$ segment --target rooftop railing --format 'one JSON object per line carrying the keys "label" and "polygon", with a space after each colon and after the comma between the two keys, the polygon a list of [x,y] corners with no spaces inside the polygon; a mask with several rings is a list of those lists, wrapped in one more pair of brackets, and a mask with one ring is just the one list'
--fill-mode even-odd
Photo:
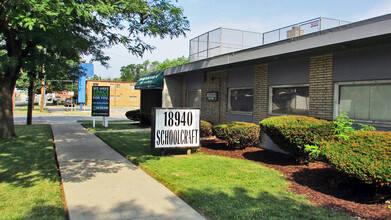
{"label": "rooftop railing", "polygon": [[212,57],[223,54],[261,45],[268,44],[299,36],[316,32],[350,23],[350,22],[334,19],[321,17],[309,20],[277,29],[263,33],[252,32],[232,29],[224,28],[218,28],[203,34],[190,40],[189,51],[190,60],[191,62]]}

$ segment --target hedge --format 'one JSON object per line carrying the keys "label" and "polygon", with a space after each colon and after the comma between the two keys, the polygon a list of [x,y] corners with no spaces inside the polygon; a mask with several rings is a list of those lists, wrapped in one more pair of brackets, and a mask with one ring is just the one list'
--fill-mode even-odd
{"label": "hedge", "polygon": [[201,137],[205,137],[212,136],[213,135],[212,124],[209,122],[202,120],[200,122],[200,135]]}
{"label": "hedge", "polygon": [[137,110],[131,110],[126,112],[125,115],[128,119],[135,121],[140,121],[140,111],[139,109]]}
{"label": "hedge", "polygon": [[143,112],[142,112],[139,110],[131,110],[126,112],[125,115],[128,119],[135,121],[139,121],[141,126],[150,126],[151,124],[151,114]]}
{"label": "hedge", "polygon": [[300,162],[307,161],[308,157],[308,153],[304,151],[304,146],[308,144],[309,145],[314,145],[318,144],[321,140],[330,140],[333,135],[333,130],[335,126],[332,122],[325,120],[317,119],[312,117],[302,116],[277,116],[262,120],[260,123],[261,130],[265,132],[273,141],[276,144],[282,149],[290,153],[297,158]]}
{"label": "hedge", "polygon": [[351,177],[358,179],[363,182],[368,184],[372,184],[379,186],[391,187],[391,132],[365,131],[349,134],[349,138],[346,140],[336,138],[321,144],[322,153],[323,153],[328,163],[329,164],[338,171]]}
{"label": "hedge", "polygon": [[243,122],[229,122],[229,123],[217,125],[213,126],[213,132],[217,138],[222,140],[227,141],[229,147],[233,149],[242,149],[256,145],[259,143],[260,128],[256,124]]}

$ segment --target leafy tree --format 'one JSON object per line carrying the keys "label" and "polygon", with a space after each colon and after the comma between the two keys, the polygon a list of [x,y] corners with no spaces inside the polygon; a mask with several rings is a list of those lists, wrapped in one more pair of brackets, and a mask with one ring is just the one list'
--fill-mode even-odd
{"label": "leafy tree", "polygon": [[93,80],[98,81],[103,79],[99,76],[95,74],[89,79],[91,80]]}
{"label": "leafy tree", "polygon": [[120,72],[121,70],[121,78],[120,76],[121,81],[128,81],[133,82],[138,80],[141,75],[165,69],[172,67],[181,65],[185,64],[189,62],[189,59],[188,59],[183,56],[172,60],[167,59],[161,63],[158,61],[154,61],[152,62],[148,61],[148,60],[141,64],[130,64],[126,66],[122,66]]}
{"label": "leafy tree", "polygon": [[123,66],[122,66],[120,70],[121,74],[122,75],[120,77],[121,81],[125,81],[132,82],[137,81],[138,78],[140,74],[142,66],[139,64],[129,64],[131,65]]}
{"label": "leafy tree", "polygon": [[171,60],[167,59],[165,60],[157,66],[157,70],[161,70],[185,64],[189,62],[191,60],[187,58],[186,58],[184,56]]}
{"label": "leafy tree", "polygon": [[34,72],[47,79],[57,79],[62,76],[68,76],[77,71],[78,63],[82,55],[92,55],[93,59],[107,66],[109,58],[105,56],[102,50],[116,44],[122,44],[132,53],[140,56],[146,51],[152,51],[154,47],[144,42],[140,37],[142,36],[177,37],[185,34],[189,26],[187,19],[183,15],[183,10],[175,5],[169,0],[107,0],[103,1],[93,0],[52,0],[48,1],[24,0],[0,0],[0,138],[11,138],[15,136],[13,123],[12,104],[12,94],[22,69],[26,72]]}

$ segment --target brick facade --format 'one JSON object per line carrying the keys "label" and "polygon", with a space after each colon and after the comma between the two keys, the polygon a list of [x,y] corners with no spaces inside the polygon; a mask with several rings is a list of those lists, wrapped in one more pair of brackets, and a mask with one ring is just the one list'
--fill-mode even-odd
{"label": "brick facade", "polygon": [[269,97],[268,80],[268,64],[261,64],[263,65],[259,65],[255,66],[254,81],[254,100],[253,121],[255,123],[257,123],[268,116],[268,101]]}
{"label": "brick facade", "polygon": [[310,74],[309,99],[310,97],[309,106],[309,115],[315,117],[319,118],[333,120],[333,103],[334,89],[332,77],[333,77],[333,57],[332,53],[331,54],[313,57],[310,58]]}
{"label": "brick facade", "polygon": [[86,105],[91,106],[92,98],[92,86],[110,86],[110,106],[123,106],[140,107],[140,90],[135,90],[134,88],[135,82],[130,82],[108,81],[98,81],[88,80],[86,83]]}
{"label": "brick facade", "polygon": [[[208,121],[215,124],[218,123],[223,123],[227,120],[225,116],[227,109],[227,71],[220,71],[218,72],[207,73],[205,82],[202,83],[201,89],[202,93],[201,98],[202,96],[201,103],[201,119]],[[218,101],[216,102],[206,101],[206,92],[218,92]]]}

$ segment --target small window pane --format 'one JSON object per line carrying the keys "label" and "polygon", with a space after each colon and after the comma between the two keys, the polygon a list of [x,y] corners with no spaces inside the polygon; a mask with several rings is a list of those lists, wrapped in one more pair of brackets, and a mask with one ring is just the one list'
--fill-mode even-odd
{"label": "small window pane", "polygon": [[117,88],[120,88],[120,84],[117,84]]}
{"label": "small window pane", "polygon": [[132,101],[137,101],[137,96],[129,96],[129,100]]}
{"label": "small window pane", "polygon": [[391,84],[382,84],[380,85],[375,85],[371,87],[370,108],[370,118],[371,120],[382,121],[391,121]]}
{"label": "small window pane", "polygon": [[303,87],[294,87],[276,88],[272,88],[272,113],[281,114],[305,115],[308,115],[309,111],[309,86]]}
{"label": "small window pane", "polygon": [[340,93],[339,98],[340,112],[346,112],[349,117],[353,119],[361,120],[378,121],[391,121],[391,95],[391,84],[366,84],[362,85],[344,85],[340,86]]}
{"label": "small window pane", "polygon": [[134,89],[134,85],[130,85],[130,89]]}
{"label": "small window pane", "polygon": [[110,84],[110,87],[113,88],[114,88],[114,84]]}
{"label": "small window pane", "polygon": [[120,96],[118,96],[117,95],[116,100],[120,100]]}
{"label": "small window pane", "polygon": [[114,96],[112,95],[110,95],[110,100],[114,100]]}
{"label": "small window pane", "polygon": [[230,103],[229,110],[232,111],[239,111],[252,112],[253,110],[253,89],[230,89]]}
{"label": "small window pane", "polygon": [[340,91],[340,103],[341,111],[347,113],[348,117],[356,119],[367,120],[369,119],[369,109],[370,87],[367,85],[349,85],[347,86],[341,86]]}

